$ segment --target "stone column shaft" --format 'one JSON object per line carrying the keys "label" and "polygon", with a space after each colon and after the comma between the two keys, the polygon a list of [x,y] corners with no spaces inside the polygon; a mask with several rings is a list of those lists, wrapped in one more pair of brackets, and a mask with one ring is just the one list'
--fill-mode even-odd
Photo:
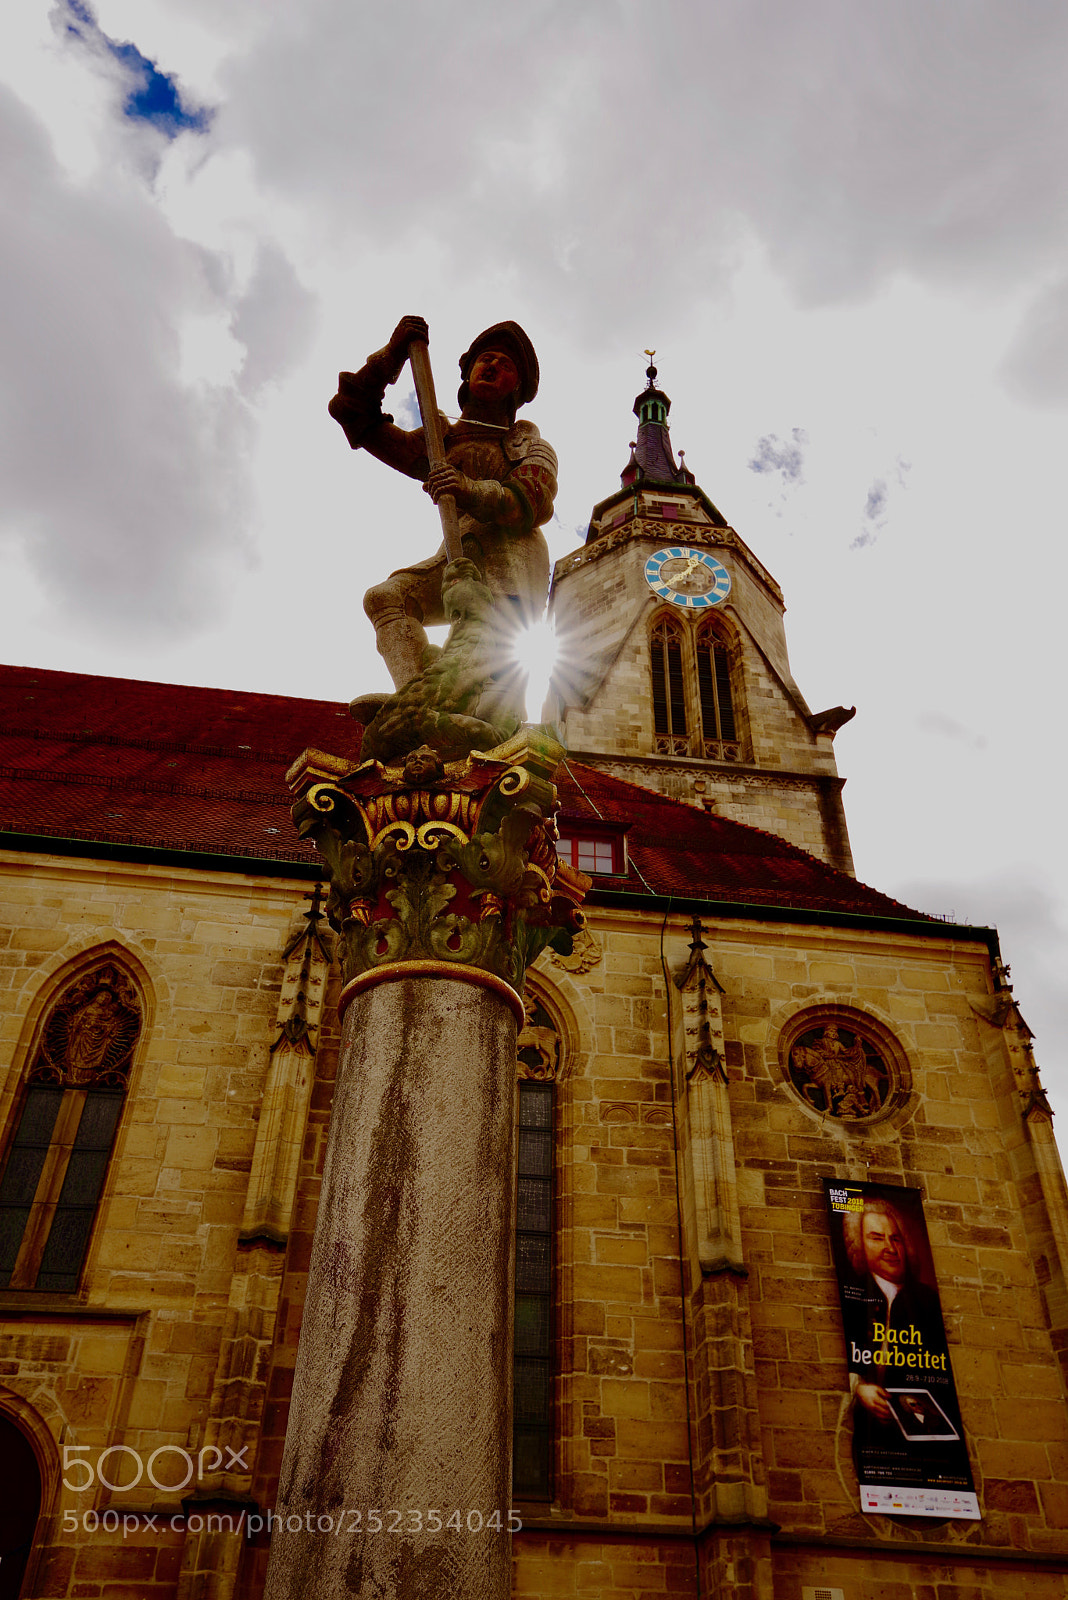
{"label": "stone column shaft", "polygon": [[[503,983],[477,972],[475,980],[415,972],[355,992],[345,1014],[337,1082],[279,1492],[265,1600],[506,1600],[510,1592],[510,1542],[515,1068],[516,1014]],[[368,1531],[371,1511],[381,1517],[383,1532]],[[496,1511],[504,1532],[483,1527]],[[460,1530],[447,1524],[459,1511]]]}

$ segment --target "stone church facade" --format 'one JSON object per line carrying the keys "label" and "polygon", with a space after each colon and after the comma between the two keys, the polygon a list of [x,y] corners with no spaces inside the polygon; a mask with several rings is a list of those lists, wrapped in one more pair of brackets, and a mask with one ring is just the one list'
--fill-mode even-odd
{"label": "stone church facade", "polygon": [[[1066,1435],[1068,1204],[1047,1103],[994,931],[931,920],[855,881],[832,741],[848,710],[810,711],[790,673],[778,585],[672,454],[655,371],[635,404],[639,434],[619,490],[596,506],[587,540],[554,574],[557,627],[584,638],[582,660],[561,672],[555,716],[570,752],[559,771],[561,853],[592,878],[586,934],[533,966],[517,1048],[519,1143],[515,1357],[514,1594],[619,1600],[686,1595],[753,1600],[890,1600],[1068,1594],[1068,1439]],[[0,683],[0,1596],[253,1600],[262,1590],[336,1069],[338,975],[314,851],[292,834],[283,772],[305,746],[354,756],[358,734],[343,705],[10,669]],[[827,1181],[902,1187],[921,1195],[979,1517],[864,1511],[852,1449],[857,1419],[825,1201]],[[451,1506],[443,1484],[442,1519],[497,1509]]]}

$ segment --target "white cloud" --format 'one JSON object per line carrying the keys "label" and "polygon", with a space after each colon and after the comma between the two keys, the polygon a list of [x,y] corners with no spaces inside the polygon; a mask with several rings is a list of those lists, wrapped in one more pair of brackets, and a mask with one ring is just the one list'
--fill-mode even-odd
{"label": "white cloud", "polygon": [[240,386],[245,393],[254,394],[266,383],[284,378],[305,354],[314,331],[317,310],[314,296],[300,283],[291,263],[274,242],[265,240],[261,245],[248,289],[238,304],[232,322],[233,337],[246,346],[247,354],[240,376]]}
{"label": "white cloud", "polygon": [[1068,1118],[1068,998],[1062,978],[1068,962],[1068,930],[1061,901],[1031,871],[1003,869],[968,880],[931,878],[900,883],[891,891],[908,905],[940,915],[950,915],[960,924],[998,928],[1003,957],[1013,970],[1014,995],[1033,1034],[1036,1061],[1056,1111]]}
{"label": "white cloud", "polygon": [[919,714],[916,720],[920,729],[937,737],[959,742],[975,749],[986,749],[988,739],[943,713],[934,711],[924,711]]}
{"label": "white cloud", "polygon": [[241,551],[246,535],[247,486],[243,468],[250,440],[248,411],[230,390],[189,391],[178,380],[182,318],[225,305],[228,292],[226,264],[172,235],[136,178],[116,173],[78,185],[60,172],[43,128],[6,88],[0,87],[0,138],[8,152],[0,190],[0,269],[5,287],[0,306],[6,357],[0,377],[0,474],[4,487],[1,533],[24,544],[35,571],[61,611],[91,629],[122,627],[137,632],[200,626],[217,602],[208,569]]}
{"label": "white cloud", "polygon": [[1044,288],[1027,308],[1016,336],[1005,359],[1001,374],[1011,390],[1025,400],[1042,406],[1061,407],[1068,405],[1068,279]]}
{"label": "white cloud", "polygon": [[987,291],[1009,284],[1036,284],[1064,249],[1068,169],[1060,156],[1065,127],[1062,71],[1068,16],[1053,0],[1009,12],[995,0],[949,0],[934,11],[921,0],[858,9],[850,0],[673,7],[670,15],[627,1],[580,9],[549,0],[511,9],[471,0],[461,8],[404,0],[384,10],[311,0],[299,10],[277,11],[221,74],[227,93],[218,137],[251,150],[261,180],[317,209],[333,233],[435,234],[458,274],[520,266],[552,315],[593,344],[636,324],[656,297],[668,335],[676,336],[694,299],[726,286],[744,238],[756,237],[804,304],[863,298],[899,272]]}

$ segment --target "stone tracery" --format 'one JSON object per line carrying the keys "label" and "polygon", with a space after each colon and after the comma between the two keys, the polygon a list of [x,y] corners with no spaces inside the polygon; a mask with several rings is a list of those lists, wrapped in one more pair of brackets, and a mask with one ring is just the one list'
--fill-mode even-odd
{"label": "stone tracery", "polygon": [[549,1012],[532,990],[528,989],[524,997],[524,1023],[517,1036],[517,1074],[520,1080],[555,1081],[558,1075],[560,1060],[560,1040],[557,1028]]}

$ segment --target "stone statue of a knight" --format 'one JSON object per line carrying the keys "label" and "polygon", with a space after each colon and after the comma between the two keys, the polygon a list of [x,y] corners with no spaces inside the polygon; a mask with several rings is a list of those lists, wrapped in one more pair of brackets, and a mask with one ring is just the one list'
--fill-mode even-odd
{"label": "stone statue of a knight", "polygon": [[[446,494],[455,497],[464,554],[492,595],[495,607],[521,624],[540,615],[547,595],[550,562],[542,527],[551,517],[557,484],[556,455],[530,421],[516,421],[516,411],[538,393],[539,369],[536,354],[524,330],[511,320],[493,325],[477,336],[460,359],[459,421],[443,421],[446,462],[430,469],[423,428],[406,433],[381,409],[386,387],[397,380],[413,340],[428,340],[427,324],[421,317],[404,317],[385,348],[371,356],[359,372],[339,374],[339,389],[328,407],[354,449],[361,448],[410,477],[418,478],[436,505]],[[447,560],[444,547],[430,559],[396,571],[365,594],[364,608],[376,631],[377,646],[399,691],[432,663],[435,654],[423,626],[455,620],[442,596]]]}

